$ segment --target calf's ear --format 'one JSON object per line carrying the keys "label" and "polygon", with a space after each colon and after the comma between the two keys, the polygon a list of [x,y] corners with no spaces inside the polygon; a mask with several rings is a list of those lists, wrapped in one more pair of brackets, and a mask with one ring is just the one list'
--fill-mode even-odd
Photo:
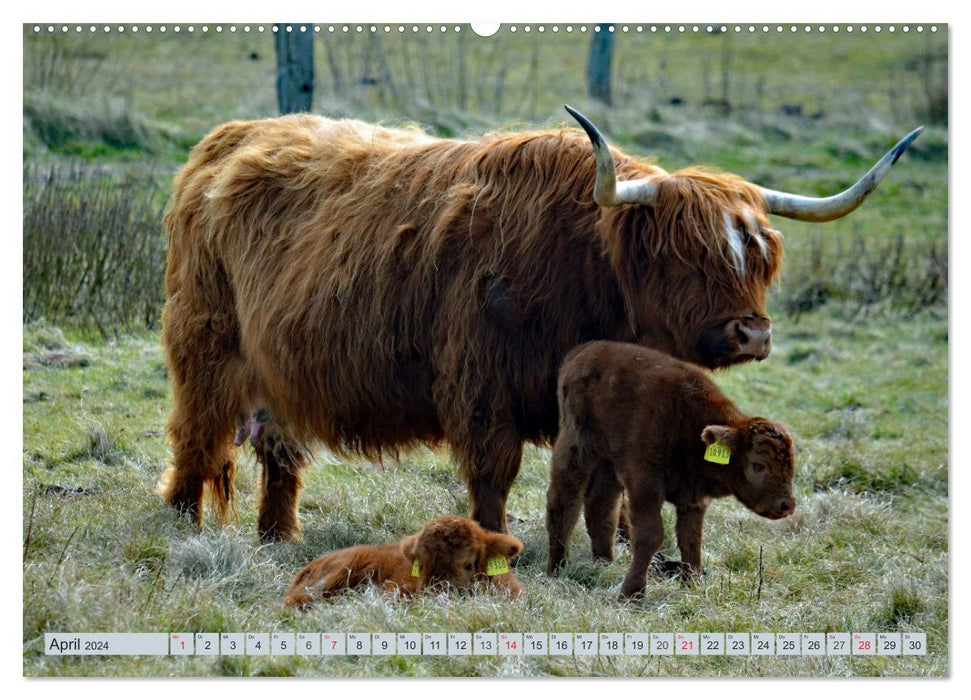
{"label": "calf's ear", "polygon": [[402,540],[399,546],[401,551],[405,558],[411,560],[417,558],[417,551],[418,535],[411,535]]}
{"label": "calf's ear", "polygon": [[523,545],[520,540],[512,536],[503,534],[491,533],[488,537],[486,544],[486,557],[503,556],[510,559],[516,556],[522,551]]}
{"label": "calf's ear", "polygon": [[704,428],[701,435],[701,439],[706,445],[710,445],[716,442],[723,444],[731,450],[736,448],[738,440],[738,431],[730,426],[718,425],[709,425]]}

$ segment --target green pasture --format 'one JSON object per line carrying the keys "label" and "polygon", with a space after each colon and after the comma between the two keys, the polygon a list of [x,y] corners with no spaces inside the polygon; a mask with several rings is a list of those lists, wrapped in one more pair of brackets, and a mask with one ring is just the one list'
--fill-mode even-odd
{"label": "green pasture", "polygon": [[[625,547],[609,567],[592,561],[582,525],[574,532],[571,561],[559,577],[546,577],[545,501],[549,448],[530,445],[508,504],[510,531],[526,544],[515,566],[527,598],[436,596],[400,603],[369,589],[302,613],[282,609],[278,600],[297,570],[324,551],[355,544],[395,541],[443,513],[468,514],[468,497],[447,451],[416,450],[379,465],[317,451],[301,504],[303,541],[261,546],[255,535],[259,469],[249,448],[239,450],[236,517],[230,527],[195,527],[164,506],[153,490],[170,457],[163,430],[170,403],[158,326],[165,243],[159,221],[172,175],[195,141],[219,122],[275,114],[273,42],[269,32],[159,31],[36,33],[24,26],[23,671],[26,676],[944,676],[949,673],[948,462],[947,29],[901,32],[753,32],[619,32],[616,42],[613,108],[590,102],[582,79],[589,34],[508,27],[488,41],[468,32],[418,32],[323,25],[316,43],[315,112],[390,122],[416,121],[438,135],[469,137],[486,130],[567,124],[563,103],[573,104],[599,123],[614,145],[655,159],[668,170],[705,162],[771,187],[822,195],[848,185],[916,124],[926,129],[866,205],[846,219],[820,226],[777,220],[786,240],[785,272],[769,298],[776,339],[768,360],[716,373],[715,379],[743,410],[787,423],[797,443],[796,513],[781,522],[763,520],[729,498],[711,506],[705,527],[704,579],[692,587],[655,577],[639,603],[616,602],[629,559]],[[924,657],[411,657],[277,658],[57,657],[44,655],[43,634],[55,632],[707,632],[926,632],[929,652]],[[666,555],[674,558],[673,510],[665,510]]]}

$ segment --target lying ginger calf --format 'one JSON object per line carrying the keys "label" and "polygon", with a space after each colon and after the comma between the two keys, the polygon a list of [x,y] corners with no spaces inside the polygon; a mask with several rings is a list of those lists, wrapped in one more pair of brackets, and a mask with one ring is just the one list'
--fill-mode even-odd
{"label": "lying ginger calf", "polygon": [[522,542],[515,537],[488,531],[471,519],[455,516],[446,516],[427,522],[419,533],[410,536],[395,544],[355,546],[329,553],[314,560],[300,571],[284,596],[284,605],[304,607],[317,600],[331,597],[353,588],[371,584],[380,585],[389,591],[408,596],[430,587],[448,586],[460,589],[473,589],[476,583],[483,583],[501,592],[518,596],[522,591],[521,584],[509,569],[508,562],[522,551]]}
{"label": "lying ginger calf", "polygon": [[794,472],[792,439],[780,424],[741,413],[702,369],[641,346],[601,341],[582,345],[567,356],[559,375],[560,430],[554,446],[547,506],[549,549],[548,573],[555,573],[566,557],[568,540],[583,507],[594,556],[610,561],[613,557],[613,541],[622,507],[622,496],[627,493],[632,562],[621,589],[622,597],[638,596],[645,586],[648,568],[664,539],[661,511],[664,500],[675,504],[677,541],[682,554],[681,574],[686,579],[701,573],[702,524],[711,499],[732,495],[757,514],[770,519],[785,518],[796,509],[792,483]]}

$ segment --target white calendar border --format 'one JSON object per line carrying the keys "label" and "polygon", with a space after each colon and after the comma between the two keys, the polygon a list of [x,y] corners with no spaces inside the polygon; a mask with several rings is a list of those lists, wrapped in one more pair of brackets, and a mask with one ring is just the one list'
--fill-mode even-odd
{"label": "white calendar border", "polygon": [[[402,10],[400,5],[378,0],[362,5],[334,5],[327,7],[300,0],[287,6],[292,16],[325,17],[329,21],[381,21],[389,18],[409,20],[416,14],[420,20],[448,17],[450,21],[489,20],[516,21],[554,18],[564,22],[590,19],[590,7],[560,5],[554,9],[535,3],[528,5],[516,0],[497,0],[487,6],[462,6],[462,12],[473,16],[455,20],[456,5],[437,2]],[[33,698],[63,700],[67,694],[96,693],[99,698],[130,698],[134,685],[158,683],[151,680],[83,679],[62,678],[53,684],[23,677],[23,643],[18,634],[7,634],[3,643],[3,678],[11,680],[9,688],[20,687]],[[956,13],[948,11],[953,4],[925,0],[916,9],[913,3],[891,2],[880,3],[878,12],[866,12],[869,6],[829,0],[787,6],[784,13],[786,22],[825,21],[861,22],[859,18],[879,14],[884,22],[890,17],[912,22],[915,12],[947,23]],[[733,679],[729,687],[741,697],[780,691],[793,698],[817,698],[820,692],[833,693],[841,690],[859,693],[859,679],[832,679],[822,687],[818,683],[773,679]],[[610,16],[650,14],[651,21],[706,21],[724,11],[724,6],[702,1],[686,5],[657,4],[648,11],[618,3],[616,7],[597,5]],[[43,7],[17,5],[12,12],[34,14],[19,21],[73,19],[79,11],[77,3],[64,0],[48,0]],[[952,659],[963,658],[957,650],[967,650],[959,630],[968,630],[965,604],[952,595],[949,610],[949,652]],[[409,686],[424,697],[454,699],[456,689],[468,688],[465,679],[412,679]],[[733,4],[730,16],[776,20],[780,12],[778,3],[741,1]],[[383,679],[329,679],[328,690],[350,696],[368,687],[380,692],[388,687]],[[181,21],[202,15],[209,20],[213,10],[181,2],[167,4],[162,14]],[[82,8],[86,19],[117,19],[120,3],[102,3],[87,1]],[[712,679],[650,678],[651,683],[670,684],[670,689],[691,688],[711,692],[714,688]],[[960,538],[951,540],[951,581],[964,580],[968,559],[958,552],[966,547]],[[17,620],[23,614],[16,575],[3,583],[7,590],[8,619]],[[944,696],[968,675],[963,665],[952,663],[948,680],[934,684],[935,695]],[[882,697],[910,698],[923,687],[911,682],[879,686]],[[214,683],[225,679],[181,679],[178,686],[181,693],[212,693]],[[123,12],[126,19],[139,15],[146,21],[159,21],[159,6],[127,4]],[[267,18],[266,6],[253,4],[251,9],[242,4],[234,10],[234,19],[259,21]],[[533,680],[508,679],[503,685],[504,695],[518,686],[523,695],[534,695],[537,687]],[[9,532],[18,532],[23,511],[15,503],[5,509]],[[967,493],[965,476],[957,470],[951,474],[952,493]],[[968,519],[958,510],[951,510],[950,532],[962,531]],[[961,424],[956,415],[967,416],[960,392],[953,393],[955,425]],[[610,689],[617,689],[617,683],[638,682],[625,679],[589,680],[585,684],[586,691],[601,683],[610,683]],[[21,458],[17,439],[5,440],[11,463]],[[19,544],[16,537],[7,537],[8,561],[15,561]],[[953,310],[956,329],[951,340],[957,338],[968,317]],[[955,79],[958,73],[960,42],[954,41],[951,48]],[[955,366],[950,380],[965,387],[966,372]],[[246,697],[249,690],[245,684],[234,683],[233,693]],[[18,489],[9,489],[4,496],[14,502],[22,497]],[[951,294],[956,297],[961,276],[955,275]],[[265,694],[265,683],[283,682],[264,678],[258,693]],[[8,378],[8,397],[19,393]],[[6,367],[16,367],[17,357],[7,359]],[[20,48],[12,40],[8,51],[12,54]],[[952,172],[965,169],[952,160]],[[967,35],[966,28],[955,28],[955,34]],[[18,274],[7,274],[11,287]],[[9,191],[19,196],[19,187],[10,186]],[[21,351],[10,344],[10,356]],[[954,241],[955,252],[965,243]],[[20,65],[16,56],[7,65]],[[18,293],[8,289],[8,299]],[[11,268],[19,263],[11,256]],[[15,158],[10,161],[19,169]],[[18,146],[12,142],[14,154]]]}

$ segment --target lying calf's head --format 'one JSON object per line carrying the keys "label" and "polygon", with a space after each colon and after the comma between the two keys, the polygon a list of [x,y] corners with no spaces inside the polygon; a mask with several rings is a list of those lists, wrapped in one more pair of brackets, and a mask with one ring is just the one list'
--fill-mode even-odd
{"label": "lying calf's head", "polygon": [[793,442],[785,428],[779,424],[760,418],[748,418],[738,426],[710,425],[703,430],[701,438],[708,445],[718,442],[731,451],[730,462],[725,468],[730,470],[732,491],[738,500],[755,513],[770,519],[779,519],[789,515],[795,510],[795,499],[793,494],[794,454]]}
{"label": "lying calf's head", "polygon": [[509,561],[520,553],[523,546],[521,541],[512,536],[488,531],[471,519],[455,516],[445,516],[428,522],[419,533],[401,541],[401,552],[413,565],[412,573],[418,576],[418,590],[433,586],[449,586],[462,589],[472,589],[477,582],[489,583],[514,594],[521,593],[521,587],[514,574],[509,571]]}

